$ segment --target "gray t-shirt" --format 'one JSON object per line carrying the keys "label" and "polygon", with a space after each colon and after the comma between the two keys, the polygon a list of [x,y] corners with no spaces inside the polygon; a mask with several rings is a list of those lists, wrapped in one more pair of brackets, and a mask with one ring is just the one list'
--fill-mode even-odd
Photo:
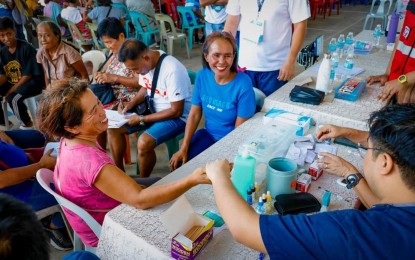
{"label": "gray t-shirt", "polygon": [[102,20],[108,17],[113,17],[119,19],[124,18],[126,15],[125,10],[119,8],[113,7],[112,7],[110,13],[109,11],[110,7],[108,6],[97,6],[99,7],[95,7],[88,13],[88,17],[93,20],[96,20],[98,24],[101,23]]}

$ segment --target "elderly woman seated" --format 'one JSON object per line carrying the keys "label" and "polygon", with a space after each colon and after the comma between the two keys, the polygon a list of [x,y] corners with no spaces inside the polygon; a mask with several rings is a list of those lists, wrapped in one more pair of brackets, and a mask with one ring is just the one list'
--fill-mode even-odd
{"label": "elderly woman seated", "polygon": [[[154,183],[154,178],[140,179],[135,181],[114,165],[113,161],[97,143],[97,136],[108,129],[108,121],[102,104],[88,87],[88,82],[74,79],[73,80],[56,82],[52,88],[45,92],[39,106],[39,124],[41,131],[51,136],[62,136],[57,162],[54,173],[54,180],[56,184],[56,192],[88,211],[101,225],[107,212],[121,203],[125,203],[141,209],[147,209],[173,200],[197,184],[210,183],[203,169],[197,169],[191,174],[184,178],[168,184],[145,188],[138,184],[147,185]],[[65,210],[65,214],[71,225],[86,245],[97,246],[98,239],[81,218],[69,211]]]}

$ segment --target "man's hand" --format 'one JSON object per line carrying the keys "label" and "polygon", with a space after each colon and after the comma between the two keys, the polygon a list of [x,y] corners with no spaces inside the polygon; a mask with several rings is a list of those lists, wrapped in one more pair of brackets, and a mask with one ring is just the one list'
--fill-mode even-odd
{"label": "man's hand", "polygon": [[171,159],[169,165],[170,163],[170,168],[172,171],[178,168],[179,166],[180,165],[186,163],[187,161],[188,156],[187,151],[180,149],[179,151],[174,154],[173,155]]}
{"label": "man's hand", "polygon": [[340,177],[345,177],[349,174],[358,172],[358,170],[350,163],[340,157],[337,156],[330,153],[324,153],[326,152],[318,154],[324,157],[322,158],[317,160],[318,163],[321,168],[330,173]]}
{"label": "man's hand", "polygon": [[329,138],[335,138],[344,136],[344,128],[342,127],[337,126],[333,125],[323,125],[322,127],[317,130],[316,138],[319,140],[326,140]]}
{"label": "man's hand", "polygon": [[295,64],[294,62],[286,61],[282,67],[279,72],[278,80],[283,81],[287,81],[292,79],[294,75],[295,69]]}
{"label": "man's hand", "polygon": [[224,159],[225,160],[216,160],[212,162],[206,164],[206,173],[210,180],[212,180],[212,181],[216,178],[230,178],[230,175],[231,165],[228,160]]}
{"label": "man's hand", "polygon": [[131,116],[126,116],[124,117],[130,120],[126,123],[131,126],[138,125],[140,122],[140,116],[138,115],[129,115]]}
{"label": "man's hand", "polygon": [[383,90],[378,97],[379,100],[382,101],[387,101],[395,94],[399,92],[403,85],[396,79],[395,80],[387,81],[384,85]]}
{"label": "man's hand", "polygon": [[387,81],[389,76],[385,74],[381,75],[369,76],[366,78],[367,85],[371,85],[376,83],[380,83],[381,86],[384,86]]}
{"label": "man's hand", "polygon": [[51,154],[53,151],[53,149],[50,149],[43,155],[39,162],[42,168],[47,168],[51,170],[53,170],[56,164],[57,157],[52,157]]}

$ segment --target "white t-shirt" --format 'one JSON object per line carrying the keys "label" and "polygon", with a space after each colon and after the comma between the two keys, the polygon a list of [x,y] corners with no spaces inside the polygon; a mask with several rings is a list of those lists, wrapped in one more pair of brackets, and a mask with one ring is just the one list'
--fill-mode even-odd
{"label": "white t-shirt", "polygon": [[[183,64],[178,61],[177,59],[170,55],[163,60],[160,70],[156,90],[154,97],[154,108],[156,112],[171,108],[170,102],[185,100],[185,104],[183,113],[181,117],[182,121],[186,121],[191,106],[192,88],[189,76],[186,69]],[[151,87],[155,69],[154,69],[143,75],[139,75],[139,82],[140,86],[145,87],[149,96],[151,95]],[[159,51],[161,55],[163,52]]]}
{"label": "white t-shirt", "polygon": [[73,7],[69,6],[65,8],[64,8],[61,13],[61,17],[66,20],[67,20],[76,24],[82,21],[82,17],[80,11],[77,7]]}
{"label": "white t-shirt", "polygon": [[[310,17],[310,12],[309,1],[305,0],[264,0],[261,11],[258,15],[258,9],[257,0],[229,0],[226,11],[230,15],[241,15],[240,26],[240,32],[239,65],[253,71],[268,71],[279,70],[287,59],[290,49],[292,34],[292,24],[302,22]],[[257,16],[261,19],[265,21],[263,37],[263,41],[257,44],[244,40],[245,35],[252,33],[245,29],[247,24],[257,19]]]}
{"label": "white t-shirt", "polygon": [[226,5],[207,5],[205,9],[205,20],[210,23],[213,24],[220,24],[225,22],[227,17],[226,9]]}

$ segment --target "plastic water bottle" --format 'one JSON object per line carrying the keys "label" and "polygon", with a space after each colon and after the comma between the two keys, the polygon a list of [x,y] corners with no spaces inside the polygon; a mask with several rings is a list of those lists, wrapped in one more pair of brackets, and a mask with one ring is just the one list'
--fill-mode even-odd
{"label": "plastic water bottle", "polygon": [[334,69],[338,68],[339,60],[339,54],[337,52],[333,52],[331,55],[331,63]]}
{"label": "plastic water bottle", "polygon": [[250,153],[246,147],[241,154],[235,157],[232,178],[232,182],[235,187],[241,196],[247,201],[247,192],[251,187],[254,183],[256,164],[256,159],[248,154]]}
{"label": "plastic water bottle", "polygon": [[353,54],[350,54],[350,52],[347,56],[347,57],[344,62],[344,68],[350,70],[353,68],[354,64],[354,59]]}
{"label": "plastic water bottle", "polygon": [[337,47],[337,43],[336,38],[332,38],[328,45],[328,52],[331,53],[336,52]]}
{"label": "plastic water bottle", "polygon": [[353,32],[349,32],[346,37],[345,44],[348,45],[352,45],[354,43],[354,39]]}
{"label": "plastic water bottle", "polygon": [[349,32],[346,37],[345,44],[345,48],[346,52],[349,52],[349,50],[354,43],[354,39],[353,32]]}
{"label": "plastic water bottle", "polygon": [[330,64],[330,60],[331,56],[328,54],[324,54],[324,58],[320,66],[318,73],[316,85],[316,89],[324,92],[327,93],[330,91],[330,75],[331,71]]}
{"label": "plastic water bottle", "polygon": [[374,40],[374,42],[373,42],[375,46],[379,46],[380,44],[380,39],[382,35],[382,29],[380,24],[377,24],[376,28],[375,29],[373,34]]}
{"label": "plastic water bottle", "polygon": [[337,41],[337,46],[339,50],[339,58],[342,58],[343,56],[345,44],[345,38],[344,34],[340,34]]}

